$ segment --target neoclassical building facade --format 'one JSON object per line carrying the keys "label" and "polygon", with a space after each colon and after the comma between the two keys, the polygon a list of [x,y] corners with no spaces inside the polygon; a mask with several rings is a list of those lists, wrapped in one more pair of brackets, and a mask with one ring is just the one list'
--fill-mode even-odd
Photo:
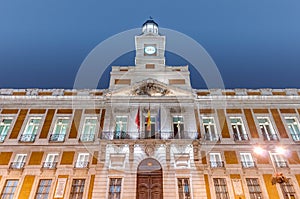
{"label": "neoclassical building facade", "polygon": [[44,198],[155,199],[280,199],[300,199],[300,123],[300,89],[192,89],[190,81],[189,66],[165,66],[165,53],[166,37],[160,34],[157,23],[151,19],[143,24],[141,34],[135,37],[136,54],[134,66],[112,66],[109,89],[0,89],[0,190],[1,198]]}

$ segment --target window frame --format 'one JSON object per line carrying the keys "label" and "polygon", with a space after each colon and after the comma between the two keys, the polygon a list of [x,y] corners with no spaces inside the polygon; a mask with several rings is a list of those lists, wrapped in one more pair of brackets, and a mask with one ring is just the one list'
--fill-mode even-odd
{"label": "window frame", "polygon": [[[185,127],[184,116],[182,115],[172,115],[172,128],[174,136],[174,138],[180,138],[178,139],[184,138],[184,133]],[[177,132],[175,132],[175,124],[177,127]],[[176,119],[177,117],[177,121],[174,121],[174,119]],[[179,119],[180,117],[181,119],[181,120]]]}
{"label": "window frame", "polygon": [[[19,141],[22,142],[34,142],[36,138],[36,136],[40,133],[42,126],[43,119],[43,115],[29,115],[27,119],[26,125],[24,127],[20,136]],[[31,123],[32,120],[39,120],[39,122],[35,124],[34,122],[32,126]],[[31,132],[29,134],[28,130],[30,128],[31,128]],[[35,130],[36,128],[36,132]]]}
{"label": "window frame", "polygon": [[[53,179],[39,179],[39,181],[36,189],[35,196],[36,199],[41,197],[42,195],[42,198],[46,198],[44,197],[47,196],[46,199],[49,198],[49,193],[50,195],[52,185],[53,183]],[[45,184],[41,184],[42,181],[47,181],[47,183]],[[38,192],[41,191],[43,192]],[[50,180],[50,184],[49,182]],[[44,186],[45,185],[47,186]]]}
{"label": "window frame", "polygon": [[[12,129],[15,117],[11,116],[6,116],[0,115],[1,120],[0,121],[0,126],[4,125],[2,126],[9,126],[7,127],[6,128],[6,132],[5,132],[6,134],[3,133],[5,129],[5,127],[1,129],[1,128],[0,127],[1,132],[0,130],[0,143],[3,143],[7,137],[10,133]],[[11,121],[9,125],[5,125],[4,120],[11,120]]]}
{"label": "window frame", "polygon": [[78,153],[77,159],[75,164],[75,168],[87,168],[89,164],[90,154],[88,153]]}
{"label": "window frame", "polygon": [[240,157],[241,163],[243,168],[251,168],[255,167],[255,163],[252,155],[250,152],[240,152]]}
{"label": "window frame", "polygon": [[[287,182],[284,182],[280,184],[281,189],[283,197],[285,198],[283,199],[290,199],[292,195],[293,196],[296,198],[297,198],[297,195],[295,190],[294,185],[291,178],[287,178]],[[284,191],[288,190],[287,191],[287,192]]]}
{"label": "window frame", "polygon": [[224,163],[222,159],[222,156],[220,152],[210,152],[209,155],[209,159],[210,167],[213,168],[220,168],[224,167]]}
{"label": "window frame", "polygon": [[[50,132],[51,132],[49,139],[50,142],[64,142],[70,130],[72,121],[72,116],[70,115],[60,115],[56,117],[54,121],[53,119],[53,127]],[[61,131],[61,129],[59,133],[56,133],[56,129],[59,122],[59,120],[69,120],[68,123],[65,128],[65,134],[62,134]]]}
{"label": "window frame", "polygon": [[[220,134],[218,132],[216,121],[215,117],[213,116],[202,116],[202,123],[204,130],[204,136],[206,140],[211,141],[218,141],[220,138]],[[207,119],[208,120],[210,119],[214,122],[209,122],[207,123],[203,121]],[[213,127],[214,133],[215,134],[212,134],[211,127]],[[206,131],[206,129],[209,129],[209,132]],[[208,125],[211,128],[207,128]]]}
{"label": "window frame", "polygon": [[[229,116],[228,118],[230,123],[230,127],[233,133],[233,138],[234,136],[235,141],[245,141],[249,140],[249,138],[246,128],[244,120],[242,116],[237,116],[233,115],[235,116]],[[232,119],[236,119],[241,121],[239,122],[234,123],[233,124]],[[237,127],[240,125],[243,132],[240,132],[240,128]],[[236,133],[234,129],[238,130],[237,131]],[[235,126],[236,128],[233,127]]]}
{"label": "window frame", "polygon": [[[214,188],[215,189],[215,193],[216,199],[230,199],[229,194],[227,179],[226,178],[218,177],[212,179]],[[220,190],[224,190],[222,191],[224,192],[220,191]],[[217,182],[218,184],[215,183]],[[225,189],[224,188],[225,186]],[[224,191],[225,190],[225,193]],[[220,194],[222,195],[219,195]],[[226,195],[223,195],[224,194]]]}
{"label": "window frame", "polygon": [[[262,136],[263,136],[264,140],[271,141],[277,141],[279,140],[278,135],[275,128],[273,127],[275,127],[272,122],[270,116],[260,115],[262,116],[256,116],[256,118],[258,125],[260,131]],[[266,121],[265,123],[261,123],[259,120],[262,119],[266,119],[270,130],[270,132],[269,133],[266,127]],[[262,125],[264,130],[263,132],[262,127]]]}
{"label": "window frame", "polygon": [[[69,198],[71,199],[80,199],[84,198],[84,194],[86,183],[86,179],[84,178],[73,178],[72,181],[72,185],[71,183]],[[75,183],[77,181],[81,183],[75,184]],[[77,191],[78,189],[79,187],[79,191]],[[75,198],[74,197],[75,195]]]}
{"label": "window frame", "polygon": [[[191,189],[190,178],[180,177],[178,178],[177,179],[177,183],[178,193],[179,199],[190,199],[192,198]],[[181,182],[182,187],[179,186],[179,182]],[[187,180],[187,187],[186,186],[185,182],[186,182]],[[187,191],[186,192],[186,188],[189,190]],[[187,194],[189,195],[186,195]]]}
{"label": "window frame", "polygon": [[[58,163],[59,155],[59,153],[48,153],[45,159],[45,162],[43,164],[43,168],[54,169],[55,169]],[[49,160],[51,156],[53,156],[53,160],[51,161]]]}
{"label": "window frame", "polygon": [[[122,197],[123,180],[123,178],[121,177],[117,177],[113,176],[115,177],[109,177],[108,184],[108,192],[107,190],[108,195],[108,199],[121,199]],[[120,184],[116,184],[114,183],[115,184],[110,183],[113,181],[111,180],[120,180]],[[115,185],[112,187],[115,187],[114,190],[116,189],[117,186],[118,191],[116,192],[111,192],[112,189],[111,188],[112,185]],[[117,194],[117,196],[114,195]]]}
{"label": "window frame", "polygon": [[[9,199],[14,199],[14,196],[19,183],[19,179],[6,179],[5,183],[1,191],[1,198],[4,198],[4,196],[3,196],[5,193],[5,196],[9,195],[9,197],[7,198],[6,196],[5,198]],[[14,186],[7,186],[8,184],[8,182],[13,182],[11,181],[16,182],[12,185]],[[9,188],[10,192],[4,192],[8,190]]]}
{"label": "window frame", "polygon": [[[11,162],[11,168],[14,169],[23,169],[26,163],[28,154],[22,153],[17,153],[14,158],[13,162]],[[21,157],[21,161],[17,161],[20,159]]]}
{"label": "window frame", "polygon": [[[300,126],[299,119],[295,116],[284,116],[285,123],[287,131],[288,133],[289,131],[289,135],[292,137],[293,141],[297,141],[296,142],[300,141]],[[289,119],[294,119],[294,124],[295,122],[298,129],[298,133],[292,134],[292,131],[291,133],[290,129],[291,128],[287,120]],[[296,125],[292,125],[294,129],[294,127]]]}
{"label": "window frame", "polygon": [[[117,115],[115,118],[114,136],[114,139],[125,139],[127,137],[128,129],[128,116],[126,115]],[[125,119],[126,119],[126,121],[122,121],[122,118]],[[117,120],[120,119],[121,119],[121,120]],[[124,127],[125,125],[125,129]]]}
{"label": "window frame", "polygon": [[[87,115],[83,118],[81,133],[80,136],[80,141],[83,142],[90,142],[94,141],[97,134],[98,131],[99,133],[99,118],[97,116]],[[89,132],[92,132],[91,131],[91,125],[89,125],[89,131],[88,133],[85,133],[85,129],[87,125],[87,120],[94,120],[96,121],[94,125],[94,130],[93,134]]]}
{"label": "window frame", "polygon": [[251,199],[257,199],[259,197],[263,198],[263,192],[262,194],[261,184],[259,178],[249,177],[248,179],[247,177],[245,178],[246,184],[250,198]]}

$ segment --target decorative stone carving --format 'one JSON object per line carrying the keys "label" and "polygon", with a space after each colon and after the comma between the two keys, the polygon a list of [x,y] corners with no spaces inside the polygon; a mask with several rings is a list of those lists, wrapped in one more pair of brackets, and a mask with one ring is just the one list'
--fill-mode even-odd
{"label": "decorative stone carving", "polygon": [[153,156],[154,155],[155,147],[153,144],[149,144],[151,145],[146,145],[145,149],[145,153],[149,156]]}
{"label": "decorative stone carving", "polygon": [[153,83],[147,83],[138,88],[134,90],[133,91],[133,95],[140,95],[157,96],[164,96],[169,94],[170,93],[169,89],[163,87],[157,84]]}

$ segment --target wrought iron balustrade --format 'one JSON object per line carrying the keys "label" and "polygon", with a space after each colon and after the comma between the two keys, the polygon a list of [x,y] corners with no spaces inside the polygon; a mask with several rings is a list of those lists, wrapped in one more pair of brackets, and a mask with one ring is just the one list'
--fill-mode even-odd
{"label": "wrought iron balustrade", "polygon": [[12,169],[23,169],[25,165],[25,162],[11,162],[10,167]]}
{"label": "wrought iron balustrade", "polygon": [[255,168],[256,167],[256,163],[253,161],[242,161],[241,163],[243,168]]}
{"label": "wrought iron balustrade", "polygon": [[49,141],[54,142],[64,142],[65,138],[65,134],[51,134],[49,140]]}
{"label": "wrought iron balustrade", "polygon": [[275,164],[277,168],[288,168],[288,165],[286,161],[275,161]]}
{"label": "wrought iron balustrade", "polygon": [[20,137],[19,141],[22,142],[34,142],[36,137],[36,134],[22,134]]}
{"label": "wrought iron balustrade", "polygon": [[43,168],[54,169],[57,167],[57,162],[43,162],[43,167],[42,165]]}
{"label": "wrought iron balustrade", "polygon": [[249,140],[249,136],[246,134],[240,134],[234,133],[233,136],[234,136],[234,140],[237,141],[248,141]]}
{"label": "wrought iron balustrade", "polygon": [[224,162],[222,161],[210,161],[210,164],[211,168],[223,168],[224,166]]}
{"label": "wrought iron balustrade", "polygon": [[95,139],[95,134],[82,134],[80,137],[80,141],[83,142],[87,142],[96,140]]}
{"label": "wrought iron balustrade", "polygon": [[265,141],[278,141],[279,139],[277,135],[278,134],[273,134],[263,133],[263,137]]}
{"label": "wrought iron balustrade", "polygon": [[88,168],[89,162],[85,161],[77,161],[75,164],[75,168]]}

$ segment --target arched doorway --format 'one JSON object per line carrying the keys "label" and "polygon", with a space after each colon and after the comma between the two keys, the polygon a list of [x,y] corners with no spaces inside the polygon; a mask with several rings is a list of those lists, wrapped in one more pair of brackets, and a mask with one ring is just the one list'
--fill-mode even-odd
{"label": "arched doorway", "polygon": [[136,199],[163,199],[163,183],[162,168],[159,162],[156,160],[152,158],[147,158],[140,163],[137,170],[137,195]]}

